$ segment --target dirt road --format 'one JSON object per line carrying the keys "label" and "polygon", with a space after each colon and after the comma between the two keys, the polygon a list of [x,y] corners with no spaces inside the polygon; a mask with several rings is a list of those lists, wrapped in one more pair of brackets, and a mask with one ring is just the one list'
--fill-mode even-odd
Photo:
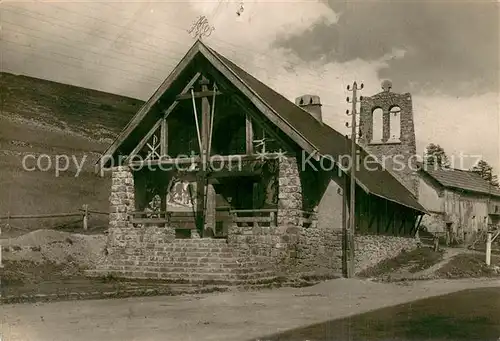
{"label": "dirt road", "polygon": [[4,341],[125,341],[236,340],[256,340],[260,337],[289,329],[355,314],[423,298],[471,288],[486,287],[500,287],[500,281],[471,279],[465,280],[450,280],[418,281],[405,285],[392,283],[386,284],[357,280],[338,279],[322,283],[312,287],[299,289],[285,288],[256,292],[241,292],[172,297],[158,297],[35,304],[5,305],[0,308],[1,328]]}

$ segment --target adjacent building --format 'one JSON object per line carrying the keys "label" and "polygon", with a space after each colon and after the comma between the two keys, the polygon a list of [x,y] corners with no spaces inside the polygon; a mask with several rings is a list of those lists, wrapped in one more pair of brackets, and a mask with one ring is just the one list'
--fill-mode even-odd
{"label": "adjacent building", "polygon": [[500,189],[492,185],[475,172],[457,169],[428,167],[420,166],[418,171],[419,179],[419,200],[426,208],[429,214],[423,217],[422,224],[431,232],[445,232],[447,227],[451,228],[459,241],[470,243],[475,237],[478,232],[500,228]]}

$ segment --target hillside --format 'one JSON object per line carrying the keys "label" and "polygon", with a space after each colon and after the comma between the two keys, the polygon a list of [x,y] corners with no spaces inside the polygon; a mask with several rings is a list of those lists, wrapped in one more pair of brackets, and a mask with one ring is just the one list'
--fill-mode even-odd
{"label": "hillside", "polygon": [[[73,212],[85,204],[96,210],[107,211],[110,182],[109,177],[104,177],[94,174],[94,165],[100,155],[128,122],[143,103],[139,100],[29,77],[0,73],[1,112],[0,117],[0,216],[5,215],[10,211],[11,215]],[[0,226],[4,228],[2,237],[44,227],[58,227],[75,222],[78,218],[60,219],[10,220],[11,229],[5,229],[5,220],[0,221]],[[70,166],[68,170],[56,176],[54,165],[55,155],[66,155],[83,164],[83,171],[76,176],[76,166]],[[52,159],[52,167],[45,171],[24,169],[22,161],[25,155],[33,155],[25,165],[35,167],[37,158],[43,154],[49,155]],[[91,219],[91,226],[105,226],[107,221],[105,215]],[[39,163],[43,167],[49,165],[46,158]]]}

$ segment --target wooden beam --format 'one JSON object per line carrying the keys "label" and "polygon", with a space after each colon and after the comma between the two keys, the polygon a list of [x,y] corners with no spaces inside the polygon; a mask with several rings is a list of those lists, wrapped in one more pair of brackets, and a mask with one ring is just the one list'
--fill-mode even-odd
{"label": "wooden beam", "polygon": [[[202,98],[216,96],[221,95],[224,93],[217,91],[212,91],[206,90],[204,91],[198,92],[194,92],[194,97],[197,98]],[[192,95],[188,93],[182,93],[178,95],[177,94],[176,99],[177,101],[189,99],[192,99]]]}
{"label": "wooden beam", "polygon": [[[189,96],[190,99],[191,97],[190,90],[196,81],[201,77],[201,73],[199,72],[198,71],[186,85],[181,92],[182,95]],[[167,118],[173,111],[179,103],[180,102],[176,100],[166,109],[164,113],[164,117]]]}
{"label": "wooden beam", "polygon": [[[195,164],[201,164],[201,156],[192,156],[194,157],[177,158],[173,158],[167,157],[156,160],[148,160],[134,161],[130,160],[129,165],[133,167],[156,166],[175,166]],[[217,164],[219,162],[227,162],[228,164],[234,162],[257,161],[263,161],[261,156],[257,154],[248,155],[244,154],[245,155],[236,155],[218,156],[214,156],[210,157],[208,161],[213,164]],[[279,158],[279,154],[268,153],[268,158],[271,160]],[[185,170],[187,171],[187,165]],[[177,169],[182,171],[183,169]]]}
{"label": "wooden beam", "polygon": [[[202,151],[201,155],[207,157],[208,157],[208,150],[210,126],[210,116],[211,106],[209,101],[207,97],[201,97],[202,104],[201,111],[201,131]],[[209,81],[204,77],[200,81],[202,88],[202,93],[211,93],[213,96],[213,91],[208,91],[208,85]]]}
{"label": "wooden beam", "polygon": [[[280,144],[291,151],[295,150],[292,146],[281,138],[266,122],[255,113],[250,110],[245,104],[242,99],[235,95],[231,97],[240,107],[246,115],[248,115],[250,119],[255,121],[258,124],[274,139]],[[252,142],[252,148],[253,146],[253,140]]]}
{"label": "wooden beam", "polygon": [[196,157],[184,158],[165,158],[157,160],[139,161],[130,161],[129,164],[130,166],[139,167],[147,166],[176,165],[190,164],[195,163],[199,163],[202,159],[198,156],[194,156]]}
{"label": "wooden beam", "polygon": [[387,214],[387,210],[386,212],[386,217],[389,216],[389,219],[385,229],[385,232],[389,232],[388,231],[390,227],[393,223],[394,219],[394,211],[392,211],[390,215]]}
{"label": "wooden beam", "polygon": [[406,215],[403,211],[402,218],[401,224],[399,228],[398,234],[401,235],[401,231],[404,229],[406,220]]}
{"label": "wooden beam", "polygon": [[[209,94],[206,96],[200,96],[202,101],[201,110],[201,144],[202,148],[201,152],[202,162],[202,172],[198,178],[197,183],[197,210],[199,214],[197,221],[199,221],[199,230],[201,231],[202,235],[209,231],[205,231],[205,227],[207,219],[208,189],[207,179],[204,172],[207,171],[209,134],[210,110],[211,106],[207,96],[212,95],[213,97],[213,92],[209,91],[208,88],[209,80],[204,77],[203,76],[199,83],[201,84],[202,94]],[[195,93],[191,92],[191,97],[194,104]]]}
{"label": "wooden beam", "polygon": [[160,152],[161,156],[164,156],[168,154],[168,123],[165,117],[164,119],[161,119],[161,127],[160,144],[161,142],[160,148]]}
{"label": "wooden beam", "polygon": [[[214,125],[215,119],[215,103],[216,97],[214,96],[213,95],[212,99],[210,119],[208,130],[209,130],[208,137],[208,143],[207,152],[209,157],[210,157],[212,152],[213,132]],[[214,92],[217,88],[217,87],[215,83],[214,84]]]}
{"label": "wooden beam", "polygon": [[[145,166],[174,165],[191,164],[193,163],[198,164],[202,161],[200,156],[193,156],[195,157],[177,158],[163,158],[158,160],[138,161],[130,161],[130,166]],[[218,162],[226,162],[263,161],[261,156],[257,154],[247,155],[243,154],[241,155],[215,156],[210,157],[208,161],[215,164]],[[268,159],[277,159],[280,155],[276,153],[268,153]]]}
{"label": "wooden beam", "polygon": [[252,120],[248,113],[246,113],[246,153],[250,155],[254,153],[253,142],[254,138],[253,133]]}
{"label": "wooden beam", "polygon": [[132,151],[127,158],[129,160],[133,158],[144,146],[160,126],[163,120],[164,119],[159,119],[146,135],[142,138],[138,145]]}
{"label": "wooden beam", "polygon": [[[424,215],[423,214],[418,216],[416,215],[413,222],[413,225],[410,231],[410,235],[412,235],[417,232],[418,229],[422,220]],[[417,220],[418,218],[418,222],[417,224]]]}

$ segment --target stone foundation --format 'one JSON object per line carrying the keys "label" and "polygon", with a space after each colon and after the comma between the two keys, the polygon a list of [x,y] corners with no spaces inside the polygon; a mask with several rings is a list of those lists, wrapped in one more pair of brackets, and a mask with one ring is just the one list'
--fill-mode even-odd
{"label": "stone foundation", "polygon": [[109,224],[110,228],[124,228],[128,227],[128,214],[135,210],[134,180],[133,175],[129,168],[125,166],[118,167],[115,167],[112,171],[112,183],[110,197],[110,209]]}
{"label": "stone foundation", "polygon": [[355,273],[358,273],[372,266],[373,266],[386,259],[394,258],[404,250],[409,251],[417,248],[417,242],[416,238],[375,235],[355,235]]}
{"label": "stone foundation", "polygon": [[228,242],[228,246],[233,250],[236,257],[242,262],[255,261],[261,266],[271,270],[277,274],[281,273],[286,265],[286,261],[288,254],[287,244],[282,243],[282,237],[276,227],[239,227],[235,225],[229,229]]}
{"label": "stone foundation", "polygon": [[279,183],[278,192],[278,226],[280,226],[282,234],[288,234],[286,227],[291,226],[300,226],[301,211],[303,207],[301,182],[297,160],[296,158],[285,158],[279,161],[279,170],[278,179]]}
{"label": "stone foundation", "polygon": [[301,228],[299,241],[297,245],[296,263],[296,267],[295,271],[301,273],[308,273],[312,271],[323,273],[328,273],[339,276],[342,272],[342,230],[323,229],[312,227],[310,228]]}
{"label": "stone foundation", "polygon": [[140,227],[110,228],[108,234],[108,243],[106,247],[107,253],[110,255],[118,255],[126,250],[131,249],[143,250],[154,245],[159,245],[171,243],[175,238],[175,230],[167,227],[152,225],[148,225]]}
{"label": "stone foundation", "polygon": [[[110,199],[110,225],[105,259],[96,269],[88,271],[88,275],[95,276],[115,275],[120,277],[164,279],[168,281],[237,284],[263,283],[281,276],[293,276],[303,274],[326,274],[336,277],[342,273],[342,229],[320,228],[315,214],[309,227],[304,227],[302,215],[302,189],[297,162],[295,158],[280,160],[277,172],[279,182],[278,193],[277,226],[239,226],[235,223],[229,227],[227,240],[204,238],[176,239],[174,229],[168,226],[147,224],[134,226],[128,219],[129,214],[135,209],[133,175],[127,167],[119,167],[113,170],[113,184]],[[416,247],[415,239],[387,236],[356,236],[356,273],[385,259],[394,257],[404,249],[408,250]]]}

